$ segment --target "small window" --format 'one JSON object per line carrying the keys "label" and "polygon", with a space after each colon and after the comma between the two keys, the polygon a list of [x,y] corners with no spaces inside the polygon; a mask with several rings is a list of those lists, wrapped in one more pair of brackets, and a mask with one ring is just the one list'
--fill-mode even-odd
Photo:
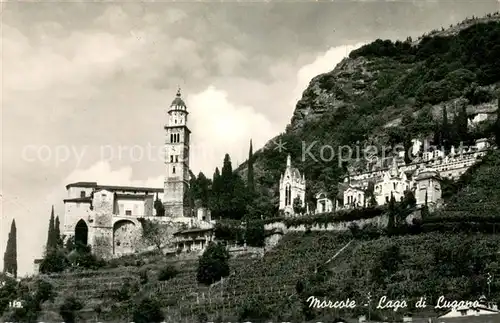
{"label": "small window", "polygon": [[129,215],[128,216],[132,215],[132,211],[130,210],[126,210],[125,213],[125,215]]}
{"label": "small window", "polygon": [[175,157],[175,161],[177,164],[178,161],[178,157],[180,156],[176,155]]}
{"label": "small window", "polygon": [[86,196],[85,191],[81,191],[80,193],[80,197],[83,198]]}
{"label": "small window", "polygon": [[173,162],[173,155],[170,155],[170,162]]}
{"label": "small window", "polygon": [[172,169],[172,174],[175,174],[176,172],[175,165]]}

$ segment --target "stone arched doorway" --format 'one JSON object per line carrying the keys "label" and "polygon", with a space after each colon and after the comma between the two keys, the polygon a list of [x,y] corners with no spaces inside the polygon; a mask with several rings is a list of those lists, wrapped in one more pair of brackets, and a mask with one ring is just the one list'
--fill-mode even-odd
{"label": "stone arched doorway", "polygon": [[76,224],[75,229],[75,244],[78,243],[82,243],[83,245],[87,245],[88,243],[88,227],[84,220],[82,219]]}
{"label": "stone arched doorway", "polygon": [[120,255],[133,253],[135,251],[138,235],[138,228],[135,223],[129,220],[121,220],[116,222],[113,226],[113,254],[118,256]]}

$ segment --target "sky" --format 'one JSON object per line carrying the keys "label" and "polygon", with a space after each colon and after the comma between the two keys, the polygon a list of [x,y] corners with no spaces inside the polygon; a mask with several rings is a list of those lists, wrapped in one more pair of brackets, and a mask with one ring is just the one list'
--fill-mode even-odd
{"label": "sky", "polygon": [[166,121],[166,112],[179,86],[190,113],[188,123],[192,132],[191,169],[196,174],[201,171],[211,178],[216,166],[220,167],[225,153],[230,153],[234,168],[246,159],[251,138],[256,150],[282,131],[289,122],[297,101],[313,77],[331,70],[353,49],[378,38],[395,40],[418,36],[433,29],[451,25],[473,15],[479,16],[499,10],[500,3],[496,0],[389,1],[275,2],[266,3],[192,2],[177,3],[163,2],[128,3],[115,1],[103,3],[65,2],[2,2],[1,73],[1,173],[0,252],[4,252],[12,219],[16,219],[19,274],[32,272],[34,259],[41,256],[47,233],[51,204],[63,222],[63,199],[66,195],[65,184],[77,181],[96,181],[102,184],[163,187],[162,145],[165,138],[163,127]]}

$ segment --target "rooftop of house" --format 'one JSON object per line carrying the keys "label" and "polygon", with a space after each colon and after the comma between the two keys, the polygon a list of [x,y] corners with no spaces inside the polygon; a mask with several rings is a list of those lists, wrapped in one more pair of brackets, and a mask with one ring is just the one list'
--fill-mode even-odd
{"label": "rooftop of house", "polygon": [[205,229],[199,228],[194,228],[192,229],[188,229],[176,232],[175,234],[174,232],[174,236],[185,235],[193,233],[202,233],[209,232],[215,230],[212,228],[203,228]]}
{"label": "rooftop of house", "polygon": [[100,185],[96,182],[76,182],[66,185],[66,190],[73,187],[80,188],[87,188],[102,189],[110,191],[136,191],[149,192],[160,193],[165,190],[162,188],[140,187],[128,186]]}

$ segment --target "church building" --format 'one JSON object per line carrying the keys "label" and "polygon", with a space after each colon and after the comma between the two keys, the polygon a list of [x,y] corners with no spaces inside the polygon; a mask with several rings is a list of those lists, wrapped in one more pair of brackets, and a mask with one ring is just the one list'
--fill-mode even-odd
{"label": "church building", "polygon": [[[102,185],[95,182],[79,182],[66,185],[68,194],[64,202],[64,221],[63,234],[66,239],[73,237],[75,241],[90,245],[94,253],[104,258],[109,258],[131,253],[137,251],[137,242],[142,231],[142,220],[149,220],[187,228],[199,227],[208,228],[213,224],[210,218],[210,212],[204,209],[191,210],[187,198],[189,178],[190,131],[187,126],[188,112],[179,89],[176,96],[165,112],[165,122],[164,126],[165,134],[165,179],[163,188],[156,188]],[[163,206],[164,214],[157,214],[158,204]]]}
{"label": "church building", "polygon": [[165,209],[165,215],[171,217],[183,217],[189,215],[190,211],[186,200],[190,176],[189,175],[190,134],[191,132],[187,126],[188,114],[186,105],[182,99],[180,90],[178,90],[176,97],[171,104],[168,111],[167,124],[164,128],[166,133],[165,153],[166,152],[165,168],[166,175],[164,185],[164,196],[163,201]]}
{"label": "church building", "polygon": [[297,197],[300,199],[301,207],[305,207],[305,195],[306,183],[304,175],[301,175],[297,168],[292,167],[291,160],[291,156],[288,154],[286,168],[284,174],[281,175],[279,187],[280,196],[279,205],[279,210],[285,214],[285,216],[292,216],[296,215],[293,208],[294,201]]}

